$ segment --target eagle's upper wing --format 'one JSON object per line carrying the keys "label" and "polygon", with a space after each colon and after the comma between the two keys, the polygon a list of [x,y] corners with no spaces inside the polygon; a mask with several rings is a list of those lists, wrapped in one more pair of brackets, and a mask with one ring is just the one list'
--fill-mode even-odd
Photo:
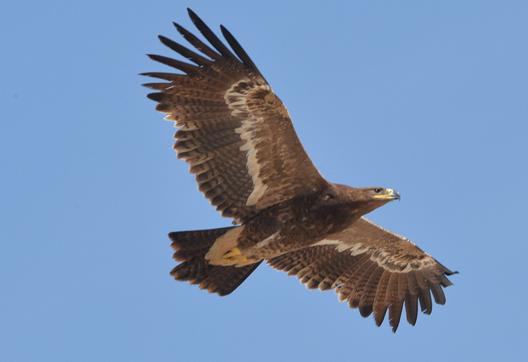
{"label": "eagle's upper wing", "polygon": [[437,304],[445,304],[445,298],[442,288],[452,284],[445,275],[454,274],[407,239],[385,230],[362,217],[342,232],[330,235],[312,246],[282,255],[268,261],[272,266],[291,275],[296,275],[308,288],[319,288],[323,290],[335,288],[341,300],[347,300],[351,307],[357,307],[364,318],[373,312],[378,327],[382,322],[389,308],[389,322],[395,332],[399,323],[404,302],[408,322],[413,325],[417,322],[418,300],[423,313],[430,314],[432,310],[431,292]]}
{"label": "eagle's upper wing", "polygon": [[199,188],[224,216],[233,217],[239,221],[249,218],[259,210],[302,194],[314,192],[327,184],[321,176],[305,152],[295,132],[286,108],[272,90],[249,57],[236,40],[225,28],[221,27],[222,33],[233,50],[228,49],[197,15],[189,9],[189,14],[194,24],[214,49],[177,24],[176,28],[199,52],[193,51],[160,35],[162,43],[194,63],[188,63],[158,55],[149,55],[152,59],[180,70],[185,74],[150,72],[143,75],[164,79],[168,82],[145,84],[158,91],[147,96],[158,102],[157,110],[167,113],[167,119],[174,120],[178,130],[175,135],[176,142],[174,146],[178,156],[189,163],[191,172],[196,175]]}

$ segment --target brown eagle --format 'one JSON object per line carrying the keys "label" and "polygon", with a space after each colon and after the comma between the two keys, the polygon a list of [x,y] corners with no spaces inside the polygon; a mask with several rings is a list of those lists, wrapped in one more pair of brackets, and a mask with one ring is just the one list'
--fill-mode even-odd
{"label": "brown eagle", "polygon": [[158,103],[156,109],[167,114],[166,119],[174,121],[177,129],[174,146],[177,156],[188,163],[201,191],[223,216],[233,218],[235,226],[216,229],[173,232],[169,234],[175,252],[173,257],[180,262],[170,273],[178,280],[184,280],[220,295],[230,294],[265,260],[273,267],[298,277],[308,288],[335,289],[341,300],[345,300],[365,317],[373,313],[377,325],[381,325],[388,309],[390,326],[396,332],[404,304],[408,322],[414,326],[417,319],[418,302],[423,313],[430,314],[432,310],[432,295],[436,303],[445,304],[443,288],[452,285],[447,276],[454,273],[405,238],[388,231],[365,219],[363,215],[399,197],[393,189],[379,187],[355,188],[326,181],[314,166],[299,141],[287,110],[240,44],[226,28],[221,26],[221,31],[230,48],[226,46],[192,10],[188,9],[191,20],[206,40],[208,44],[178,24],[174,24],[177,30],[196,50],[190,49],[163,36],[158,36],[162,43],[190,61],[186,62],[158,55],[148,55],[151,59],[177,69],[183,73],[150,72],[141,74],[164,81],[144,84],[155,91],[147,96]]}

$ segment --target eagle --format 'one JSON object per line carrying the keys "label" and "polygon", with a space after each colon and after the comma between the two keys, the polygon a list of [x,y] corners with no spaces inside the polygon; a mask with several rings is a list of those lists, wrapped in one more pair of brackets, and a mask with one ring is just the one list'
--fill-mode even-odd
{"label": "eagle", "polygon": [[398,327],[404,306],[407,321],[415,326],[419,309],[426,314],[432,313],[432,298],[438,305],[447,302],[442,289],[452,284],[447,277],[454,273],[406,238],[389,231],[366,219],[364,215],[389,202],[401,198],[392,188],[377,187],[357,188],[329,182],[321,175],[308,156],[295,132],[288,111],[242,46],[224,26],[219,26],[227,45],[191,10],[187,9],[191,20],[206,42],[175,22],[177,30],[193,49],[160,35],[159,40],[166,46],[188,60],[184,61],[160,55],[147,55],[153,60],[178,70],[179,72],[149,72],[140,74],[159,79],[143,85],[155,91],[147,96],[157,102],[156,109],[166,114],[166,119],[174,122],[176,128],[174,148],[178,158],[187,162],[200,190],[222,215],[233,219],[233,226],[213,229],[169,232],[177,265],[170,274],[176,279],[189,282],[220,296],[231,294],[264,260],[274,268],[296,276],[310,289],[335,290],[340,298],[365,317],[372,314],[377,325],[381,325],[388,310],[388,321],[394,332]]}

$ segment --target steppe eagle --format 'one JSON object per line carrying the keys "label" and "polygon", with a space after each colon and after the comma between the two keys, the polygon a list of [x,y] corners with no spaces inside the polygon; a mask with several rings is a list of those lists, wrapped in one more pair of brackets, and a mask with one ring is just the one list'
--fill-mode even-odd
{"label": "steppe eagle", "polygon": [[177,23],[176,30],[196,49],[190,49],[163,36],[158,37],[162,43],[188,60],[187,62],[159,55],[148,55],[154,60],[176,69],[180,73],[152,72],[142,74],[163,80],[144,85],[156,91],[147,96],[158,103],[156,108],[174,122],[177,129],[174,147],[178,157],[188,163],[201,191],[222,215],[234,219],[235,226],[217,229],[173,232],[169,234],[175,251],[174,258],[181,262],[171,273],[176,279],[188,281],[212,292],[225,295],[236,289],[263,260],[273,267],[298,277],[308,288],[335,289],[341,300],[345,300],[365,317],[373,314],[378,326],[382,323],[388,309],[390,326],[396,332],[404,306],[408,322],[414,326],[419,308],[428,315],[432,310],[432,296],[437,304],[445,304],[443,288],[452,285],[447,276],[454,273],[405,238],[388,231],[365,219],[363,215],[400,196],[394,190],[381,187],[355,188],[332,183],[324,179],[314,166],[297,137],[287,110],[241,45],[225,27],[220,27],[229,49],[194,12],[189,9],[190,18],[208,44]]}

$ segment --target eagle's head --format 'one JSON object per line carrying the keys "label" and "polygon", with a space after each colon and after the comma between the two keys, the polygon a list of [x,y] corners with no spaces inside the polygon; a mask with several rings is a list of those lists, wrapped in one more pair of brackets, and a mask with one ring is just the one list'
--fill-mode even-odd
{"label": "eagle's head", "polygon": [[371,188],[360,189],[366,198],[366,199],[376,201],[380,201],[386,202],[394,200],[399,200],[401,195],[393,189],[389,188],[375,187],[369,187]]}
{"label": "eagle's head", "polygon": [[373,210],[391,201],[400,199],[400,195],[394,190],[390,188],[377,187],[355,188],[344,185],[336,184],[332,184],[326,191],[322,193],[322,198],[321,202],[324,204],[347,205],[357,209],[361,209],[361,213],[364,214]]}

